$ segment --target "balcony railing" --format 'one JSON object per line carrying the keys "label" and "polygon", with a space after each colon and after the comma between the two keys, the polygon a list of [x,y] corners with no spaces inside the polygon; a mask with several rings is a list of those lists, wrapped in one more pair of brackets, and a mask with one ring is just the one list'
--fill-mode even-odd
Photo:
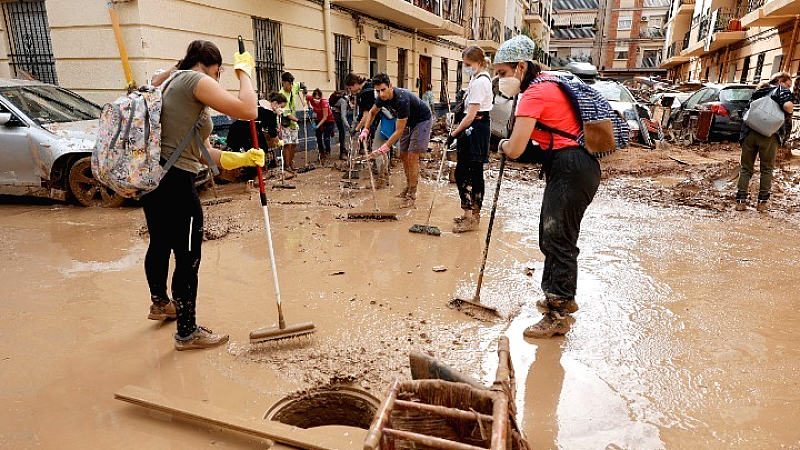
{"label": "balcony railing", "polygon": [[474,29],[471,31],[471,40],[491,40],[499,44],[502,42],[502,27],[500,21],[493,17],[479,17],[478,26],[478,33],[476,34]]}
{"label": "balcony railing", "polygon": [[427,11],[435,14],[441,17],[441,5],[439,0],[405,0],[409,3],[411,3],[415,6]]}
{"label": "balcony railing", "polygon": [[462,0],[442,0],[441,5],[441,17],[447,20],[460,26],[464,26],[463,12],[462,4]]}
{"label": "balcony railing", "polygon": [[569,56],[567,57],[555,57],[551,58],[552,67],[566,67],[569,63],[574,62],[587,62],[591,64],[592,60],[590,56]]}
{"label": "balcony railing", "polygon": [[540,1],[536,2],[532,2],[526,11],[526,15],[538,15],[542,17],[542,21],[552,27],[551,13],[549,9],[545,7],[544,3]]}
{"label": "balcony railing", "polygon": [[699,25],[698,42],[704,40],[708,33],[708,26],[710,19],[708,15],[703,15],[699,21]]}
{"label": "balcony railing", "polygon": [[642,58],[642,59],[637,65],[637,67],[644,68],[657,68],[660,64],[660,58]]}
{"label": "balcony railing", "polygon": [[665,30],[662,28],[650,27],[646,27],[639,30],[639,38],[646,39],[663,39],[665,36]]}
{"label": "balcony railing", "polygon": [[691,31],[692,30],[685,32],[682,44],[681,50],[686,50],[689,46]]}
{"label": "balcony railing", "polygon": [[696,2],[696,0],[679,0],[679,6],[682,5],[686,4],[687,5],[694,5]]}
{"label": "balcony railing", "polygon": [[514,33],[512,29],[508,27],[505,27],[505,33],[504,40],[508,40],[512,38],[514,35]]}
{"label": "balcony railing", "polygon": [[750,0],[748,3],[747,11],[748,13],[756,10],[762,7],[766,2],[766,0]]}

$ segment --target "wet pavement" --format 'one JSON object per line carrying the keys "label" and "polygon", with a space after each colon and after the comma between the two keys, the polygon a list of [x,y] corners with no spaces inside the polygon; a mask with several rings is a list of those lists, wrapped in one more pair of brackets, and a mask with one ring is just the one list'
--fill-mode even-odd
{"label": "wet pavement", "polygon": [[[174,324],[147,321],[148,295],[142,264],[148,240],[138,232],[145,223],[140,209],[105,210],[3,199],[0,209],[0,288],[4,293],[0,318],[0,448],[84,448],[88,446],[154,448],[266,448],[262,442],[147,411],[113,400],[113,392],[133,384],[173,397],[203,401],[246,417],[261,418],[273,403],[289,393],[331,383],[351,382],[379,397],[394,377],[409,377],[407,351],[418,348],[488,383],[494,375],[497,336],[509,335],[517,380],[519,417],[533,448],[595,449],[722,448],[800,448],[800,429],[792,426],[800,412],[800,335],[797,225],[780,214],[713,212],[684,207],[664,208],[626,199],[604,182],[582,225],[577,321],[567,337],[540,342],[521,338],[522,330],[540,318],[532,303],[539,298],[542,261],[537,234],[542,182],[504,181],[481,300],[498,308],[506,319],[496,323],[478,322],[446,307],[453,295],[472,297],[484,239],[483,233],[435,237],[410,234],[407,227],[425,221],[433,183],[425,183],[415,211],[397,210],[398,200],[381,190],[379,200],[383,210],[399,211],[397,222],[350,222],[336,218],[347,211],[328,204],[341,200],[337,172],[319,168],[292,181],[299,189],[270,191],[271,200],[301,204],[269,204],[287,322],[313,321],[319,330],[313,338],[283,344],[249,345],[248,332],[277,321],[259,198],[242,184],[224,185],[220,193],[234,201],[205,208],[215,222],[228,222],[230,234],[204,244],[198,304],[198,323],[232,334],[230,347],[196,352],[173,351]],[[454,185],[449,185],[434,211],[431,223],[446,232],[459,210]],[[319,430],[339,441],[343,448],[359,448],[360,430]],[[362,189],[344,201],[359,205],[352,210],[371,210],[368,191]],[[494,183],[487,180],[486,213]],[[433,266],[446,266],[447,272],[433,272]]]}

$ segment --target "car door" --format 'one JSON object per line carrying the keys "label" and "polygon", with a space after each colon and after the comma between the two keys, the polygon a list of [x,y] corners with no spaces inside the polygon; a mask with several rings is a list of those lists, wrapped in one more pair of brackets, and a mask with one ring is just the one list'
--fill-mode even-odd
{"label": "car door", "polygon": [[21,187],[30,186],[41,186],[40,171],[37,167],[30,138],[31,127],[18,113],[7,106],[4,102],[0,100],[0,113],[10,113],[12,118],[9,122],[0,126],[0,185]]}
{"label": "car door", "polygon": [[684,119],[700,100],[704,95],[708,94],[709,88],[702,88],[690,96],[681,106],[680,113],[678,114],[677,121],[678,123],[682,123]]}

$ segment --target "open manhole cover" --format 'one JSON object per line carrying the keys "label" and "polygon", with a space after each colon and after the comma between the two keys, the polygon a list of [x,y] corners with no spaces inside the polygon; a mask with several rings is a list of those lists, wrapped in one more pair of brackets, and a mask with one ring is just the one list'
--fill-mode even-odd
{"label": "open manhole cover", "polygon": [[367,392],[349,387],[330,387],[287,397],[275,403],[266,413],[265,419],[283,423],[305,429],[333,425],[346,426],[365,429],[369,428],[380,404],[379,400]]}

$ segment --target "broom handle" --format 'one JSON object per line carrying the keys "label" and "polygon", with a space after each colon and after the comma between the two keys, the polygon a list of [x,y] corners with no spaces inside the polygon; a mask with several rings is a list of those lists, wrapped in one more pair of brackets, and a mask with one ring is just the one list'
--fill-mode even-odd
{"label": "broom handle", "polygon": [[484,274],[485,265],[487,260],[489,247],[492,231],[499,195],[502,179],[506,161],[506,156],[502,153],[501,158],[498,179],[493,201],[487,233],[485,245],[476,289],[475,299],[479,299],[480,292]]}
{"label": "broom handle", "polygon": [[[375,185],[374,178],[371,165],[368,159],[367,164],[367,169],[370,177],[370,181],[373,197],[374,211],[379,212],[380,210],[378,206],[377,195]],[[363,149],[365,157],[369,158],[368,150],[359,139],[359,146]]]}
{"label": "broom handle", "polygon": [[[259,184],[260,198],[263,211],[269,250],[272,275],[275,289],[277,306],[279,315],[279,329],[285,329],[285,323],[282,311],[280,291],[275,260],[267,202],[265,184],[261,167],[256,164],[257,175]],[[259,149],[258,134],[254,120],[250,120],[250,126],[253,148]],[[245,49],[241,34],[238,38],[239,53],[244,53]]]}
{"label": "broom handle", "polygon": [[[433,207],[438,193],[441,176],[443,170],[444,162],[446,158],[448,149],[446,145],[442,150],[443,154],[441,160],[435,188],[434,192],[430,206],[426,222],[426,227],[429,227]],[[449,100],[449,92],[445,91],[446,96],[446,100],[448,111],[448,117],[451,112],[451,108]],[[449,127],[448,136],[452,132],[452,128],[453,124]],[[447,116],[446,121],[447,123]],[[454,123],[454,117],[453,120]]]}

